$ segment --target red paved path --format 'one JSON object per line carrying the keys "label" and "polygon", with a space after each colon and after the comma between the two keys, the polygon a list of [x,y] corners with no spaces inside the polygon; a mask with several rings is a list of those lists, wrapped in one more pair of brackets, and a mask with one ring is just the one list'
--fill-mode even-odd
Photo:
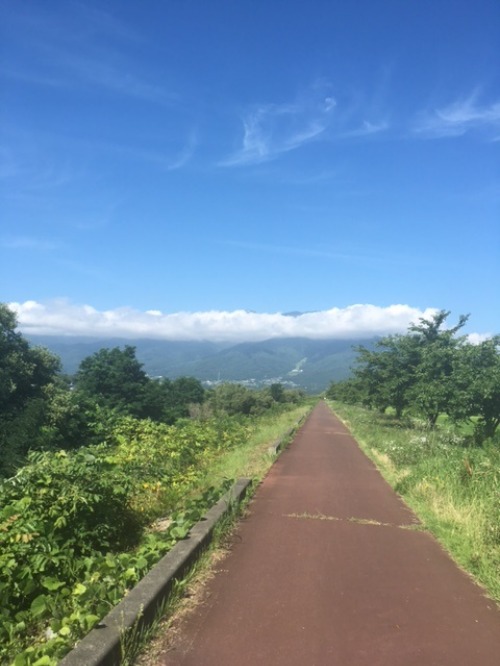
{"label": "red paved path", "polygon": [[290,446],[277,461],[259,489],[233,540],[231,551],[209,583],[205,600],[167,640],[168,648],[157,663],[166,666],[296,666],[500,666],[500,611],[452,562],[428,533],[406,527],[418,527],[417,519],[389,487],[325,403],[319,403]]}

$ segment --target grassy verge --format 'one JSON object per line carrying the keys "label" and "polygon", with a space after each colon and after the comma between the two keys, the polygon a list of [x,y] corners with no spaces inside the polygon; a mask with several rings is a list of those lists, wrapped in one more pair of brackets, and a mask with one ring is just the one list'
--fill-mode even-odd
{"label": "grassy verge", "polygon": [[274,458],[268,452],[269,447],[309,411],[310,406],[304,405],[290,411],[260,417],[250,426],[251,431],[247,441],[213,462],[200,485],[201,489],[212,486],[218,486],[225,478],[235,479],[243,477],[250,478],[256,481],[260,481],[272,464]]}
{"label": "grassy verge", "polygon": [[364,451],[375,463],[383,475],[458,563],[476,579],[496,601],[500,601],[500,448],[491,444],[482,448],[466,445],[462,434],[445,422],[432,432],[415,420],[398,421],[392,416],[378,414],[362,408],[334,402],[332,406],[338,416],[346,423]]}

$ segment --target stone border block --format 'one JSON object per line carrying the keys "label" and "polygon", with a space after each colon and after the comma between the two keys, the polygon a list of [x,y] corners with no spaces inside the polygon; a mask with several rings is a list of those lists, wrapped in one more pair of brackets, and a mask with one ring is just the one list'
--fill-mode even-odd
{"label": "stone border block", "polygon": [[277,456],[281,452],[285,445],[286,440],[300,427],[305,420],[309,414],[309,411],[306,414],[299,418],[293,426],[288,430],[284,434],[270,446],[268,448],[268,453],[273,456]]}

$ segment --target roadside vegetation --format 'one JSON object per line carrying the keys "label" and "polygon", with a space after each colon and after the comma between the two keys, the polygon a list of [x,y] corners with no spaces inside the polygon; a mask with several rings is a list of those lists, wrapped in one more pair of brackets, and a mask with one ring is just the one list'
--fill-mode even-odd
{"label": "roadside vegetation", "polygon": [[276,385],[257,391],[227,383],[207,392],[195,378],[154,381],[144,373],[132,347],[102,350],[84,360],[75,377],[61,377],[58,359],[45,350],[31,347],[17,330],[15,316],[6,306],[0,306],[0,599],[0,663],[21,666],[53,666],[79,638],[86,634],[173,545],[188,534],[190,528],[240,475],[260,479],[272,462],[266,448],[310,408],[302,394]]}
{"label": "roadside vegetation", "polygon": [[467,319],[463,316],[455,327],[444,328],[449,313],[441,312],[430,320],[423,320],[411,327],[406,335],[386,337],[380,340],[375,351],[359,347],[358,365],[351,380],[331,385],[327,393],[335,411],[346,423],[364,450],[374,461],[387,479],[458,562],[484,586],[492,598],[500,602],[500,431],[500,358],[498,337],[473,345],[464,337],[456,336]]}

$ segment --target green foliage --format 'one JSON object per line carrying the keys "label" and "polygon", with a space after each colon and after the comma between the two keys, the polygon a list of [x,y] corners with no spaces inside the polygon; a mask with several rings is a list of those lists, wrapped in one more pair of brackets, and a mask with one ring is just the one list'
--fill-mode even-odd
{"label": "green foliage", "polygon": [[[59,659],[72,643],[87,632],[146,572],[176,541],[185,537],[191,526],[225,489],[229,481],[206,491],[200,496],[199,481],[205,478],[209,465],[248,437],[248,429],[233,419],[213,419],[208,422],[183,421],[174,427],[122,416],[108,435],[108,443],[68,451],[30,453],[28,463],[15,476],[0,483],[0,595],[2,599],[0,614],[0,663],[17,658],[16,663],[32,665],[42,658]],[[168,516],[167,528],[161,531],[144,530],[158,516]]]}
{"label": "green foliage", "polygon": [[270,410],[279,410],[291,404],[298,404],[304,400],[304,393],[299,390],[285,390],[281,384],[277,383],[265,388],[258,390],[248,388],[240,384],[226,382],[218,385],[210,391],[208,401],[214,413],[232,416],[239,415],[260,415]]}
{"label": "green foliage", "polygon": [[226,383],[222,383],[215,387],[211,393],[209,400],[213,408],[216,413],[224,413],[228,415],[233,415],[240,414],[249,415],[256,403],[256,393],[240,384]]}
{"label": "green foliage", "polygon": [[270,394],[272,398],[275,402],[285,402],[285,391],[283,385],[279,383],[273,383],[269,388]]}
{"label": "green foliage", "polygon": [[189,416],[189,404],[198,404],[203,402],[205,392],[199,380],[191,377],[180,377],[173,380],[166,378],[159,380],[151,380],[143,370],[135,355],[135,347],[125,346],[123,350],[119,348],[108,349],[104,348],[83,360],[76,376],[76,387],[79,393],[96,401],[102,407],[139,418],[151,418],[152,420],[172,424],[177,420]]}
{"label": "green foliage", "polygon": [[444,414],[456,421],[473,420],[475,424],[475,441],[480,444],[494,435],[500,423],[500,369],[499,336],[475,346],[467,342],[465,337],[455,337],[468,319],[462,315],[455,327],[444,328],[449,312],[441,311],[428,320],[422,318],[419,323],[410,327],[407,335],[396,335],[383,338],[371,349],[358,347],[358,366],[355,370],[353,378],[330,386],[327,392],[329,398],[374,408],[383,413],[390,408],[399,419],[406,413],[423,416],[430,428],[435,426],[440,415]]}
{"label": "green foliage", "polygon": [[357,377],[353,377],[348,379],[336,382],[332,382],[325,393],[326,397],[331,400],[339,400],[348,404],[353,404],[364,403],[363,396],[363,388],[361,380]]}
{"label": "green foliage", "polygon": [[59,368],[59,360],[43,348],[32,347],[16,329],[17,323],[14,313],[4,304],[0,304],[0,477],[12,473],[31,447],[44,445],[48,438],[46,433],[42,431],[46,421],[48,398],[48,393]]}
{"label": "green foliage", "polygon": [[396,335],[383,338],[376,344],[376,349],[381,351],[370,351],[362,347],[358,348],[360,353],[359,362],[361,367],[357,373],[357,377],[363,384],[365,396],[365,404],[377,407],[381,412],[390,406],[395,410],[399,418],[411,402],[410,394],[415,384],[415,370],[419,364],[418,340],[413,336],[406,336]]}
{"label": "green foliage", "polygon": [[202,404],[205,398],[205,391],[200,381],[192,377],[180,377],[173,380],[166,378],[154,381],[150,381],[146,389],[146,413],[148,417],[158,421],[171,424],[178,420],[190,416],[190,406]]}
{"label": "green foliage", "polygon": [[453,376],[454,359],[459,352],[464,340],[455,338],[456,333],[464,326],[469,317],[461,316],[457,325],[449,329],[441,329],[450,313],[442,310],[430,320],[421,319],[419,324],[411,326],[409,330],[414,337],[418,352],[418,359],[414,371],[414,383],[409,393],[415,405],[424,416],[431,427],[435,425],[438,417],[441,413],[449,414],[451,402],[455,389],[455,380]]}
{"label": "green foliage", "polygon": [[382,413],[389,407],[394,409],[398,417],[402,416],[404,410],[413,405],[426,418],[430,426],[434,425],[440,413],[447,411],[454,388],[452,376],[454,357],[462,342],[453,336],[465,323],[468,317],[461,317],[457,327],[445,330],[441,329],[450,313],[442,311],[429,320],[421,318],[419,324],[410,326],[408,334],[389,336],[381,339],[373,351],[359,346],[358,369],[354,372],[359,384],[362,405],[378,408]]}
{"label": "green foliage", "polygon": [[75,379],[77,389],[86,395],[94,397],[102,406],[141,418],[145,415],[145,389],[149,380],[135,356],[135,347],[127,345],[123,350],[117,347],[110,349],[103,349],[84,359],[81,364]]}
{"label": "green foliage", "polygon": [[461,353],[455,360],[453,378],[455,385],[455,392],[450,411],[451,416],[457,421],[469,419],[474,422],[475,440],[478,444],[494,436],[500,424],[500,355],[499,351],[500,335],[476,345],[466,344],[462,348]]}
{"label": "green foliage", "polygon": [[31,347],[21,334],[15,330],[17,325],[15,314],[5,304],[0,304],[0,413],[5,414],[13,414],[23,409],[28,400],[42,395],[43,388],[52,381],[59,367],[59,360],[44,348]]}

